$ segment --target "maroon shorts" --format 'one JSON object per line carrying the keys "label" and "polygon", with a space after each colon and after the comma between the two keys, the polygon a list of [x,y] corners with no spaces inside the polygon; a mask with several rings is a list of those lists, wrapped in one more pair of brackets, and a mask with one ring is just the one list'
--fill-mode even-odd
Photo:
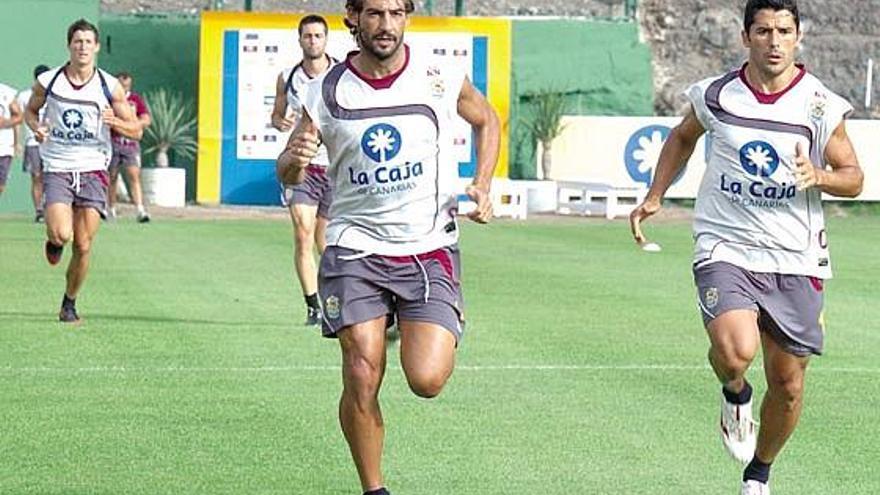
{"label": "maroon shorts", "polygon": [[824,342],[824,330],[822,320],[823,298],[823,280],[807,276],[752,272],[729,263],[717,262],[695,268],[694,273],[700,310],[706,327],[716,317],[727,311],[737,309],[749,309],[757,312],[759,328],[770,335],[786,352],[798,356],[818,355],[822,353]]}
{"label": "maroon shorts", "polygon": [[329,209],[333,197],[331,185],[326,173],[326,166],[310,165],[306,168],[305,177],[302,183],[295,185],[289,185],[283,188],[282,202],[283,206],[300,205],[318,206],[317,215],[325,218],[329,218]]}
{"label": "maroon shorts", "polygon": [[0,156],[0,186],[4,186],[7,182],[13,156]]}
{"label": "maroon shorts", "polygon": [[44,197],[46,206],[56,203],[66,204],[79,208],[95,208],[102,218],[106,218],[106,202],[109,179],[106,171],[92,171],[79,173],[63,172],[47,172],[43,174]]}
{"label": "maroon shorts", "polygon": [[463,310],[464,306],[460,282],[460,258],[457,246],[453,245],[415,256],[395,257],[363,254],[353,250],[336,246],[328,246],[322,255],[319,272],[319,290],[324,312],[323,331],[324,337],[336,337],[337,332],[349,326],[386,316],[390,325],[396,315],[399,320],[426,322],[439,325],[453,334],[457,343],[461,339],[464,326]]}

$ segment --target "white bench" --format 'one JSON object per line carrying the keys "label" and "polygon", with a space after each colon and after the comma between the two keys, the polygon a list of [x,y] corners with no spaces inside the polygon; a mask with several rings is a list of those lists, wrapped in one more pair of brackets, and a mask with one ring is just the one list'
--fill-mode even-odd
{"label": "white bench", "polygon": [[597,182],[557,181],[557,214],[579,214],[589,216],[605,216],[608,220],[620,216],[628,216],[633,209],[644,200],[647,190],[642,187],[616,187],[606,183]]}
{"label": "white bench", "polygon": [[[527,201],[527,189],[517,182],[504,178],[493,178],[490,196],[493,207],[494,217],[509,217],[515,219],[526,219],[528,206]],[[472,182],[472,178],[459,178],[459,188],[460,194],[458,208],[459,214],[467,214],[475,209],[475,203],[463,194],[466,188]]]}

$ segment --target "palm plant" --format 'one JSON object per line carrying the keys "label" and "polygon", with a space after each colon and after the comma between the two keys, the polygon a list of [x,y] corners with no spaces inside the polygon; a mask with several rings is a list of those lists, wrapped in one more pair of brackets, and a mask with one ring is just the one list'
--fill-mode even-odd
{"label": "palm plant", "polygon": [[565,127],[561,123],[561,119],[566,109],[566,95],[559,91],[544,89],[527,97],[530,102],[533,110],[531,119],[523,120],[535,143],[541,143],[542,147],[541,164],[544,179],[549,179],[552,166],[552,141],[562,133]]}
{"label": "palm plant", "polygon": [[169,151],[182,158],[193,158],[197,150],[197,143],[195,135],[196,119],[192,105],[184,101],[184,97],[178,93],[172,93],[164,89],[159,89],[146,95],[146,99],[150,104],[152,123],[145,131],[145,153],[156,153],[156,167],[169,167]]}

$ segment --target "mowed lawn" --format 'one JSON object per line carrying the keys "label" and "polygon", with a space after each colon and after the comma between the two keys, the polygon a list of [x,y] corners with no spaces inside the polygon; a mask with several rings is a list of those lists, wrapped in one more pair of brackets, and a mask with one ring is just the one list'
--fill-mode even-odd
{"label": "mowed lawn", "polygon": [[[103,225],[94,248],[92,271],[77,304],[85,323],[68,327],[56,321],[69,252],[60,267],[48,267],[42,254],[43,230],[24,217],[0,216],[0,494],[358,494],[360,487],[336,418],[340,380],[338,344],[301,325],[304,316],[301,297],[293,279],[289,227],[283,220],[157,220],[145,227],[126,220]],[[427,401],[410,394],[395,358],[391,359],[381,399],[387,428],[385,466],[388,486],[395,495],[468,494],[738,494],[740,469],[723,451],[716,431],[719,387],[704,362],[707,343],[696,308],[690,270],[691,228],[683,222],[649,224],[647,232],[665,248],[660,254],[643,253],[632,246],[626,223],[575,219],[539,219],[526,222],[498,222],[483,228],[463,221],[462,243],[467,324],[455,374],[439,398]],[[880,218],[864,215],[828,220],[836,278],[828,284],[826,304],[828,339],[825,355],[811,363],[802,423],[774,468],[773,495],[880,494]],[[758,362],[750,375],[760,394],[765,388]]]}

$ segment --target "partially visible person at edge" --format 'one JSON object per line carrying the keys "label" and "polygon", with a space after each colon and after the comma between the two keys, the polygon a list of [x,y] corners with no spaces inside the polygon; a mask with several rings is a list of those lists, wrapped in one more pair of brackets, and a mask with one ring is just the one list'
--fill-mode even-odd
{"label": "partially visible person at edge", "polygon": [[22,110],[16,99],[17,91],[13,88],[0,82],[0,197],[5,190],[13,158],[15,154],[15,144],[16,140],[15,127],[22,122]]}

